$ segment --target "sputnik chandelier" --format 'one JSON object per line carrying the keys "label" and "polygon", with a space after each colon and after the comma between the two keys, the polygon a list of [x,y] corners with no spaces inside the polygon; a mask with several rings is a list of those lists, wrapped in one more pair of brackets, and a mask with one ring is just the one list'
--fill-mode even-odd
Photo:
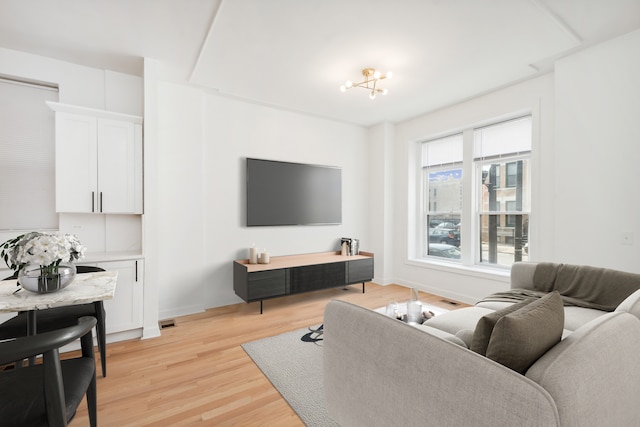
{"label": "sputnik chandelier", "polygon": [[371,99],[375,99],[377,92],[383,95],[387,95],[387,90],[376,87],[380,80],[393,77],[391,72],[383,74],[373,68],[366,68],[362,70],[362,74],[364,77],[364,81],[357,83],[352,83],[349,79],[342,85],[340,87],[341,92],[345,92],[349,89],[359,87],[370,91],[369,96]]}

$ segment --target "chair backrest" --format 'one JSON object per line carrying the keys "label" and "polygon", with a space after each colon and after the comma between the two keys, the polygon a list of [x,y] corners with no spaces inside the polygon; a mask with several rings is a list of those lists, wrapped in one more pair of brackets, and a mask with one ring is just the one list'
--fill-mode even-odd
{"label": "chair backrest", "polygon": [[[69,419],[76,410],[81,400],[82,396],[86,394],[91,427],[97,425],[95,362],[93,351],[92,329],[96,324],[95,317],[82,317],[76,325],[44,333],[16,338],[10,341],[0,342],[0,365],[42,354],[42,369],[38,370],[41,366],[31,366],[0,373],[3,397],[10,393],[17,393],[8,406],[5,398],[0,412],[3,420],[8,420],[9,425],[40,425],[39,420],[47,419],[48,425],[57,426],[66,426]],[[59,355],[59,348],[79,338],[81,339],[82,357],[67,359],[61,362]],[[62,363],[68,368],[62,370]]]}
{"label": "chair backrest", "polygon": [[59,348],[84,336],[95,326],[97,320],[93,317],[84,317],[79,320],[77,325],[52,331],[30,336],[22,336],[10,341],[0,342],[0,365],[6,364],[25,359],[31,356],[36,356],[48,351]]}

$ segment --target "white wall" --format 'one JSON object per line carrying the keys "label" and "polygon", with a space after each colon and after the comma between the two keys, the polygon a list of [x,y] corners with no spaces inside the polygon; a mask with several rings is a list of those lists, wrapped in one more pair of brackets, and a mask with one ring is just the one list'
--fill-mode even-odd
{"label": "white wall", "polygon": [[[556,247],[555,258],[564,262],[585,263],[640,273],[640,233],[638,217],[640,210],[640,193],[637,188],[640,177],[640,31],[636,31],[558,62],[556,66],[556,102],[557,120],[554,168],[556,172],[555,203],[556,232],[553,237]],[[623,244],[626,232],[632,244]]]}
{"label": "white wall", "polygon": [[203,131],[204,127],[202,104],[203,96],[200,90],[174,84],[159,82],[158,87],[158,105],[156,163],[157,172],[155,182],[148,183],[157,200],[155,207],[159,225],[156,231],[156,259],[150,259],[151,265],[156,267],[160,318],[202,311],[206,307],[204,299],[204,274],[203,270],[204,250],[204,210],[203,190],[204,186]]}
{"label": "white wall", "polygon": [[[362,250],[368,249],[368,184],[369,170],[365,130],[359,127],[249,103],[215,95],[177,84],[163,83],[159,92],[159,147],[158,191],[160,224],[161,235],[157,240],[159,246],[157,264],[162,273],[157,276],[160,293],[160,319],[241,301],[233,291],[232,260],[248,257],[247,248],[253,243],[268,250],[272,256],[338,250],[340,238],[344,236],[360,238]],[[341,225],[315,226],[245,227],[245,157],[329,165],[342,167],[343,191],[343,221]]]}
{"label": "white wall", "polygon": [[371,170],[368,188],[370,196],[369,213],[369,233],[371,244],[368,249],[375,254],[374,260],[375,280],[377,284],[387,284],[393,282],[393,263],[394,243],[393,239],[394,209],[395,205],[394,201],[393,178],[395,127],[392,123],[385,123],[369,128],[367,134],[369,155],[368,159]]}

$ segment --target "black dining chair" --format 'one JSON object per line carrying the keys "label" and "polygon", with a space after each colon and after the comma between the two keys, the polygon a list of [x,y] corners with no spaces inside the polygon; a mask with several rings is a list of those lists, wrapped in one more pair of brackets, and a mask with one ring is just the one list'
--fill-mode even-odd
{"label": "black dining chair", "polygon": [[[42,354],[42,363],[18,369],[8,369],[0,372],[0,424],[5,427],[14,426],[67,426],[68,422],[73,418],[82,399],[86,395],[89,418],[91,427],[97,426],[97,408],[96,369],[93,346],[92,330],[97,320],[91,317],[83,317],[76,325],[40,334],[20,337],[13,340],[0,342],[0,365],[4,365]],[[79,357],[60,359],[58,349],[80,337],[82,351]]]}
{"label": "black dining chair", "polygon": [[[78,319],[85,316],[95,317],[97,321],[96,328],[96,337],[101,360],[102,376],[106,378],[106,326],[105,328],[106,316],[103,301],[97,301],[92,303],[65,306],[52,308],[38,311],[36,318],[36,333],[46,332],[75,325]],[[27,335],[27,312],[21,312],[14,317],[0,324],[0,339],[10,338]],[[106,271],[99,267],[87,266],[76,266],[77,274],[96,272]],[[2,280],[17,279],[17,272],[11,276]]]}

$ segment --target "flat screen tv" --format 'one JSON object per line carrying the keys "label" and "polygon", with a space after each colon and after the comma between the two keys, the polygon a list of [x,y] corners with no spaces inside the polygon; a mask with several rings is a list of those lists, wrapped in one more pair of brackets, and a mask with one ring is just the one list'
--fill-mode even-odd
{"label": "flat screen tv", "polygon": [[247,226],[311,225],[340,224],[342,220],[341,168],[336,167],[247,158],[246,169],[247,209]]}

